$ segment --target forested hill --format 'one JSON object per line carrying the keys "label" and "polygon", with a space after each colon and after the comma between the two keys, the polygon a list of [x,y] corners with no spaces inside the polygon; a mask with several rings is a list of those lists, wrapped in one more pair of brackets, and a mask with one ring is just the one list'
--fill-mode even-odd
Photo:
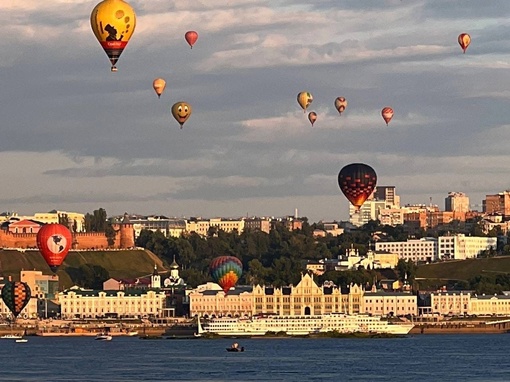
{"label": "forested hill", "polygon": [[[160,272],[165,269],[162,261],[149,250],[113,250],[109,251],[70,251],[63,264],[57,272],[60,280],[60,288],[68,288],[74,284],[70,277],[77,281],[88,273],[101,273],[104,277],[128,278],[134,278],[146,275],[152,274],[155,264]],[[45,274],[52,275],[51,271],[40,253],[35,250],[29,250],[22,252],[15,250],[0,250],[0,274],[6,279],[10,276],[14,280],[19,280],[21,270],[40,270]],[[97,274],[90,277],[96,278]]]}

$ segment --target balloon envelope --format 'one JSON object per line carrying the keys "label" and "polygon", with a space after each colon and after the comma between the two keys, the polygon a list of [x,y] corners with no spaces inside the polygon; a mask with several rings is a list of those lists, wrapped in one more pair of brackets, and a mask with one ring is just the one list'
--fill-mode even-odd
{"label": "balloon envelope", "polygon": [[345,98],[343,97],[337,97],[335,100],[335,107],[340,114],[345,110],[347,106],[347,102]]}
{"label": "balloon envelope", "polygon": [[192,106],[185,102],[176,102],[172,107],[172,114],[177,121],[180,125],[182,130],[183,123],[184,124],[190,116],[192,112],[192,108],[190,107]]}
{"label": "balloon envelope", "polygon": [[356,211],[358,211],[367,198],[371,195],[375,188],[377,180],[377,176],[373,168],[368,165],[361,163],[352,163],[342,168],[338,176],[338,183],[341,190],[348,200],[356,207]]}
{"label": "balloon envelope", "polygon": [[222,288],[226,295],[231,287],[235,286],[242,273],[242,265],[241,261],[237,258],[232,256],[221,256],[212,260],[210,267],[210,273],[214,281],[222,287]]}
{"label": "balloon envelope", "polygon": [[317,119],[317,114],[315,112],[311,112],[308,114],[308,118],[312,126],[314,125],[314,124]]}
{"label": "balloon envelope", "polygon": [[466,33],[463,33],[458,36],[458,42],[461,47],[463,51],[464,54],[470,44],[471,40],[470,35]]}
{"label": "balloon envelope", "polygon": [[304,111],[305,112],[306,112],[306,108],[313,102],[313,97],[311,93],[304,91],[297,94],[297,101],[298,103]]}
{"label": "balloon envelope", "polygon": [[185,34],[185,39],[192,49],[193,46],[196,42],[198,38],[198,33],[195,31],[187,31]]}
{"label": "balloon envelope", "polygon": [[381,112],[381,114],[387,125],[391,120],[393,116],[394,113],[392,108],[390,107],[384,107]]}
{"label": "balloon envelope", "polygon": [[93,32],[102,47],[110,60],[112,66],[111,70],[116,72],[117,69],[115,65],[123,51],[127,45],[135,29],[136,23],[136,16],[132,7],[127,3],[122,0],[104,0],[96,5],[91,14],[90,21]]}
{"label": "balloon envelope", "polygon": [[37,232],[37,245],[46,262],[53,272],[56,272],[58,268],[62,263],[70,250],[72,242],[72,235],[68,228],[60,224],[46,224]]}
{"label": "balloon envelope", "polygon": [[166,82],[164,79],[160,78],[156,78],[153,82],[153,87],[155,91],[158,96],[159,99],[164,90],[166,86]]}
{"label": "balloon envelope", "polygon": [[7,307],[8,307],[13,314],[15,318],[17,317],[28,303],[31,297],[31,290],[27,283],[15,281],[17,282],[8,282],[3,286],[1,291],[2,299]]}

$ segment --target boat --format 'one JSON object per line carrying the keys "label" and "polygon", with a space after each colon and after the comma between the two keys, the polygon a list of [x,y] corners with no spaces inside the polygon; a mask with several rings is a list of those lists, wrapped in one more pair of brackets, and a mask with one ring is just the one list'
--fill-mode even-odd
{"label": "boat", "polygon": [[112,340],[112,336],[109,334],[103,333],[99,333],[101,334],[96,335],[95,340],[106,341],[110,341]]}
{"label": "boat", "polygon": [[402,335],[408,334],[415,325],[411,323],[395,323],[385,320],[381,317],[362,314],[351,314],[330,313],[332,314],[299,316],[283,315],[270,315],[262,314],[251,317],[239,318],[223,317],[210,319],[202,323],[198,320],[198,331],[197,335],[201,336],[206,334],[231,337],[244,336],[262,336],[272,334],[276,335],[297,336],[316,335],[330,333],[340,333],[345,334],[356,333]]}
{"label": "boat", "polygon": [[22,335],[16,334],[7,334],[0,337],[2,339],[16,339],[14,340],[22,339],[23,337]]}
{"label": "boat", "polygon": [[18,343],[24,343],[28,342],[28,339],[22,338],[18,339],[16,339],[15,342]]}
{"label": "boat", "polygon": [[232,348],[226,348],[226,351],[229,352],[244,352],[244,347],[238,348],[234,348],[230,347]]}

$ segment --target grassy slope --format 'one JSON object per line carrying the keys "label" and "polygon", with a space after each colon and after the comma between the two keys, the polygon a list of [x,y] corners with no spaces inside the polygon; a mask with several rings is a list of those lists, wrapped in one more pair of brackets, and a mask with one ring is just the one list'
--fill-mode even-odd
{"label": "grassy slope", "polygon": [[475,276],[485,273],[510,273],[510,257],[498,257],[494,258],[472,259],[465,260],[451,261],[420,266],[417,271],[417,278],[451,279],[454,280],[467,280]]}
{"label": "grassy slope", "polygon": [[[61,286],[66,287],[72,286],[72,282],[65,271],[66,267],[78,267],[83,264],[91,264],[98,265],[108,270],[111,277],[122,278],[133,278],[142,276],[152,274],[155,263],[160,271],[165,269],[160,259],[150,251],[138,250],[124,250],[122,251],[70,251],[63,264],[57,273],[59,277]],[[20,270],[39,270],[46,274],[53,274],[38,251],[28,251],[24,253],[12,250],[0,250],[0,275],[6,277],[10,276],[15,280],[19,280]]]}

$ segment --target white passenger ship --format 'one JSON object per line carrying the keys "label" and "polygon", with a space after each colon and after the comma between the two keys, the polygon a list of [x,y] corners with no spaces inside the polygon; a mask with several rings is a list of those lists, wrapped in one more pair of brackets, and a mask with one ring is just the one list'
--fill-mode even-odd
{"label": "white passenger ship", "polygon": [[249,318],[232,318],[226,317],[214,318],[198,323],[198,336],[207,333],[223,336],[260,336],[269,333],[284,333],[288,335],[303,335],[333,332],[344,333],[359,333],[404,335],[409,333],[415,325],[410,323],[391,323],[379,317],[360,314],[351,315],[345,314],[326,314],[324,315],[292,316],[272,315],[260,315]]}

